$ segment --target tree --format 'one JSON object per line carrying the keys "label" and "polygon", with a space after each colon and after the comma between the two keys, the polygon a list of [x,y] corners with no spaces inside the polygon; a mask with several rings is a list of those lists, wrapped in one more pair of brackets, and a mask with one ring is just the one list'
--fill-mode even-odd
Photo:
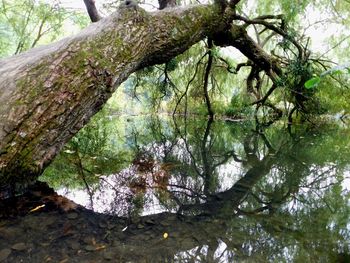
{"label": "tree", "polygon": [[[0,61],[0,142],[0,175],[6,183],[19,176],[30,178],[39,175],[61,149],[66,142],[98,112],[117,87],[135,71],[157,64],[167,63],[199,41],[206,40],[207,44],[205,56],[208,57],[203,83],[203,90],[211,119],[213,114],[208,93],[209,78],[216,47],[234,46],[249,60],[246,64],[237,65],[236,73],[244,66],[250,67],[251,71],[247,80],[247,90],[255,96],[254,106],[266,105],[277,111],[276,107],[269,102],[269,96],[278,88],[292,81],[293,88],[294,106],[291,113],[297,110],[306,110],[306,103],[311,92],[304,89],[304,82],[310,78],[312,73],[309,60],[310,52],[288,30],[285,19],[282,15],[265,15],[250,19],[242,15],[237,10],[238,0],[230,1],[217,1],[212,4],[169,8],[151,13],[147,12],[129,0],[119,7],[118,11],[110,16],[92,24],[76,36],[70,37],[53,44],[33,49],[29,51]],[[263,49],[264,45],[260,40],[256,41],[248,35],[246,28],[250,25],[263,28],[264,32],[269,31],[271,36],[267,36],[265,42],[277,34],[285,43],[284,53],[292,54],[292,58],[287,59],[278,54],[268,53]],[[261,76],[263,72],[269,80],[269,88],[264,95],[261,90]],[[291,71],[296,77],[288,79]],[[95,13],[95,18],[91,17],[93,21],[100,19]],[[299,70],[296,76],[294,69]],[[92,1],[84,1],[88,5]],[[175,4],[170,0],[169,5]]]}

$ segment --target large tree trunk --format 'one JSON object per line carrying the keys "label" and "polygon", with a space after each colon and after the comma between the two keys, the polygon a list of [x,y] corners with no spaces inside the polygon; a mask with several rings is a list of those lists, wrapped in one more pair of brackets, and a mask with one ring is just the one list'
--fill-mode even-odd
{"label": "large tree trunk", "polygon": [[190,7],[172,9],[149,13],[140,8],[122,6],[119,11],[111,16],[91,25],[79,34],[73,37],[64,39],[56,43],[31,50],[25,53],[0,61],[0,184],[14,180],[19,176],[29,178],[39,175],[68,140],[98,111],[116,89],[130,74],[143,67],[164,62],[188,49],[193,44],[225,27],[222,11],[216,6],[199,5]]}
{"label": "large tree trunk", "polygon": [[237,18],[234,7],[240,0],[231,0],[228,6],[217,0],[215,5],[199,5],[180,8],[171,8],[156,12],[150,13],[134,5],[133,1],[126,1],[116,13],[91,25],[76,36],[64,39],[56,43],[31,50],[25,53],[0,61],[0,186],[19,179],[34,178],[42,173],[43,169],[48,165],[68,140],[82,128],[94,114],[98,112],[118,86],[131,74],[137,70],[151,65],[165,63],[175,56],[180,54],[199,41],[207,37],[213,40],[216,45],[236,47],[274,80],[281,72],[278,62],[249,37],[244,26],[234,25],[233,21]]}

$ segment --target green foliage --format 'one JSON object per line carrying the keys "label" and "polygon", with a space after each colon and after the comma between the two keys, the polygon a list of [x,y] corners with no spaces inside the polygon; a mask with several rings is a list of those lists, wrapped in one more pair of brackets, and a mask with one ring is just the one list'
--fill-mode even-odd
{"label": "green foliage", "polygon": [[214,58],[218,58],[220,53],[220,48],[216,46],[214,46],[213,48],[212,46],[211,53]]}
{"label": "green foliage", "polygon": [[79,27],[86,26],[88,19],[84,16],[77,12],[67,10],[57,3],[50,3],[46,1],[30,0],[2,0],[0,4],[0,57],[4,57],[13,54],[17,54],[22,52],[39,44],[44,44],[49,43],[63,36],[68,33],[66,27],[70,24]]}
{"label": "green foliage", "polygon": [[[132,154],[124,149],[125,142],[122,128],[124,127],[117,122],[111,123],[108,114],[108,110],[104,109],[95,116],[90,123],[83,128],[64,148],[51,165],[43,172],[42,180],[50,182],[51,185],[56,187],[62,184],[72,189],[79,188],[85,188],[85,182],[92,186],[97,184],[99,176],[106,174],[116,173],[127,165],[132,158]],[[117,126],[119,129],[117,133]]]}
{"label": "green foliage", "polygon": [[304,85],[306,89],[312,89],[314,88],[320,83],[321,79],[320,77],[314,77],[312,78],[307,81],[306,81]]}
{"label": "green foliage", "polygon": [[178,63],[176,59],[177,58],[175,58],[171,59],[166,65],[166,68],[168,72],[172,72],[173,71],[177,68],[178,64]]}
{"label": "green foliage", "polygon": [[[309,112],[323,112],[326,107],[331,111],[342,108],[348,108],[346,101],[349,97],[348,92],[343,88],[339,90],[334,88],[346,84],[344,71],[350,71],[348,66],[335,67],[322,73],[325,69],[313,62],[298,60],[298,52],[290,39],[295,39],[299,44],[307,46],[309,42],[300,33],[307,27],[306,18],[312,14],[305,11],[318,13],[321,6],[329,13],[335,12],[337,16],[331,22],[341,23],[345,29],[348,25],[348,3],[343,1],[336,1],[333,7],[328,1],[313,2],[307,1],[287,1],[287,0],[255,2],[249,0],[240,3],[237,12],[247,17],[252,18],[262,15],[283,15],[276,19],[266,19],[273,25],[284,30],[288,36],[271,35],[271,31],[260,25],[256,25],[255,31],[252,26],[247,27],[249,33],[253,39],[259,39],[260,43],[269,38],[263,47],[267,52],[271,51],[281,63],[284,74],[277,82],[278,89],[269,97],[269,102],[275,105],[281,102],[285,104],[291,103],[298,106],[305,113]],[[172,112],[177,106],[177,112],[187,112],[206,115],[203,91],[203,78],[206,66],[208,45],[202,42],[195,45],[181,55],[172,59],[165,65],[152,66],[141,70],[132,76],[125,82],[124,89],[118,89],[118,93],[124,92],[123,96],[117,95],[113,98],[114,103],[124,105],[122,100],[132,98],[135,109],[123,111],[136,112],[152,112],[163,111]],[[51,2],[35,0],[3,0],[0,5],[0,57],[22,52],[33,46],[48,43],[69,33],[65,28],[75,27],[80,28],[86,26],[89,22],[88,17],[84,14],[68,10],[57,2]],[[247,107],[255,98],[245,96],[246,90],[244,86],[249,72],[248,68],[242,68],[236,73],[236,66],[247,61],[228,48],[214,46],[210,51],[214,59],[210,75],[208,89],[211,102],[215,113],[233,116],[251,114],[254,106]],[[107,13],[114,12],[119,3],[108,0],[104,6]],[[260,98],[266,93],[270,86],[265,77],[260,90]],[[232,93],[236,94],[241,103],[230,101]],[[346,54],[340,48],[337,54],[346,60]],[[331,44],[337,43],[339,37],[333,36]],[[303,98],[301,104],[295,94],[302,94]],[[342,71],[342,76],[336,76]]]}
{"label": "green foliage", "polygon": [[231,99],[230,103],[227,107],[225,111],[225,115],[230,117],[237,118],[245,118],[249,116],[253,113],[253,109],[249,106],[249,101],[247,97],[248,96],[237,95],[233,95]]}

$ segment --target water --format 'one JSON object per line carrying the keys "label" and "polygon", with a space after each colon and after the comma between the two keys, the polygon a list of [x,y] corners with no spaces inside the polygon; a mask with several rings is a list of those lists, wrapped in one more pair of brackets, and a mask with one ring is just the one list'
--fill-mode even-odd
{"label": "water", "polygon": [[349,262],[350,220],[349,192],[350,188],[349,141],[350,129],[334,124],[315,127],[308,125],[288,127],[282,123],[274,123],[268,126],[259,125],[254,122],[238,122],[210,121],[191,118],[186,120],[152,116],[126,117],[105,116],[94,121],[74,138],[39,179],[44,182],[34,184],[26,194],[0,203],[0,256],[9,262],[237,262]]}

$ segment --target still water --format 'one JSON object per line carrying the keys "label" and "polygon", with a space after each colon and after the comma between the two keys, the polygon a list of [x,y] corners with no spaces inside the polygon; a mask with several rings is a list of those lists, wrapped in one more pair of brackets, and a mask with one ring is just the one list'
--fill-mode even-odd
{"label": "still water", "polygon": [[0,202],[0,262],[251,262],[350,262],[350,128],[336,124],[308,125],[289,127],[281,122],[263,126],[251,121],[240,122],[210,121],[206,120],[144,116],[124,117],[102,116],[83,129],[64,149],[39,180],[23,194]]}

